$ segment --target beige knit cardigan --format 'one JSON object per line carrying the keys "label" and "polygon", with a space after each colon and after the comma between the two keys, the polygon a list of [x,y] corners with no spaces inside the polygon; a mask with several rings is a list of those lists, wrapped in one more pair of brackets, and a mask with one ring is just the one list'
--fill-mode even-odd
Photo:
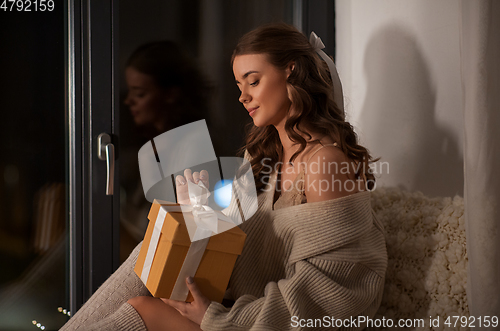
{"label": "beige knit cardigan", "polygon": [[[385,242],[381,225],[377,220],[371,207],[370,192],[362,192],[337,199],[299,205],[273,210],[273,189],[258,196],[258,210],[254,216],[240,226],[248,236],[242,253],[236,263],[229,285],[231,295],[237,300],[231,310],[218,303],[211,303],[200,326],[204,330],[299,330],[292,327],[292,316],[301,319],[321,319],[325,316],[343,319],[360,315],[373,317],[381,303],[387,260]],[[276,175],[270,178],[270,187],[274,187]],[[328,326],[328,330],[336,329]]]}
{"label": "beige knit cardigan", "polygon": [[[371,207],[370,192],[362,192],[337,199],[300,205],[274,210],[272,204],[274,190],[258,195],[258,209],[254,216],[240,226],[248,235],[242,254],[237,261],[230,281],[229,292],[236,301],[231,310],[216,302],[211,303],[201,323],[202,330],[301,330],[292,326],[292,316],[301,319],[322,319],[326,316],[342,319],[360,315],[373,317],[379,307],[382,296],[387,259],[383,230]],[[132,270],[139,251],[137,247],[129,258],[86,304],[65,326],[62,330],[118,330],[146,330],[140,317],[126,301],[135,295],[144,294],[145,288]],[[116,288],[130,288],[130,294],[120,290],[118,299],[112,290]],[[270,184],[274,185],[276,178],[274,174]],[[327,330],[336,330],[330,326]]]}

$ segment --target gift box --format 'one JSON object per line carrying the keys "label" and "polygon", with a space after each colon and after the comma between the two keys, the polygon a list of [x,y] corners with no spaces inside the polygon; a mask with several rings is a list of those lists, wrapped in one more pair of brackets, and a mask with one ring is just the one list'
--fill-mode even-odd
{"label": "gift box", "polygon": [[[149,223],[134,271],[143,281],[153,296],[191,302],[193,298],[185,283],[185,277],[194,275],[194,279],[203,294],[213,301],[222,302],[236,259],[241,252],[247,235],[233,223],[227,222],[217,219],[218,233],[202,240],[191,241],[196,224],[194,213],[170,210],[182,207],[178,204],[158,200],[154,200],[148,216]],[[217,212],[220,218],[221,213]]]}

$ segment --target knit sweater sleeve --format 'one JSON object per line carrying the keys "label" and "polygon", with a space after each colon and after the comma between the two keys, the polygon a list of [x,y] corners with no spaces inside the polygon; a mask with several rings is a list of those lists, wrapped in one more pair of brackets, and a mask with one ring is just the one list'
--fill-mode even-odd
{"label": "knit sweater sleeve", "polygon": [[336,319],[346,319],[360,315],[373,317],[380,303],[384,279],[381,275],[361,263],[329,261],[327,253],[322,255],[295,262],[295,274],[290,278],[268,283],[265,289],[263,297],[259,298],[249,295],[244,295],[237,299],[233,307],[229,309],[218,303],[212,302],[205,315],[201,325],[202,330],[301,330],[306,325],[305,320],[310,319],[322,319],[322,325],[316,325],[316,329],[326,328],[332,330],[333,325],[328,325],[332,316]]}

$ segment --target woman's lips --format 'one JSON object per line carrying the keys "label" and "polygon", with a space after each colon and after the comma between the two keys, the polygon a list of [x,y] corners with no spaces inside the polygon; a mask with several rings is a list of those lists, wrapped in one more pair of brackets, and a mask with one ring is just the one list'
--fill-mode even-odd
{"label": "woman's lips", "polygon": [[249,115],[252,116],[259,107],[254,107],[256,108],[252,108],[248,109]]}

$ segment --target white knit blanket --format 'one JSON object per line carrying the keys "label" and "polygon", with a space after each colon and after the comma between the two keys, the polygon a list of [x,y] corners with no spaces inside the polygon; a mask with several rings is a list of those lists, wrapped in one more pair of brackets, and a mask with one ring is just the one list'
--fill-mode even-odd
{"label": "white knit blanket", "polygon": [[[452,316],[470,316],[466,298],[467,262],[463,198],[457,196],[453,198],[429,198],[418,192],[408,192],[395,188],[377,188],[372,195],[372,205],[379,219],[385,225],[388,254],[389,258],[383,299],[376,318],[384,317],[397,323],[398,319],[424,319],[426,326],[410,328],[416,330],[469,330],[460,326],[460,322],[453,326],[456,320]],[[429,317],[434,318],[440,317],[439,327],[435,326],[431,328],[429,324]],[[449,316],[452,323],[450,327],[444,324]]]}

